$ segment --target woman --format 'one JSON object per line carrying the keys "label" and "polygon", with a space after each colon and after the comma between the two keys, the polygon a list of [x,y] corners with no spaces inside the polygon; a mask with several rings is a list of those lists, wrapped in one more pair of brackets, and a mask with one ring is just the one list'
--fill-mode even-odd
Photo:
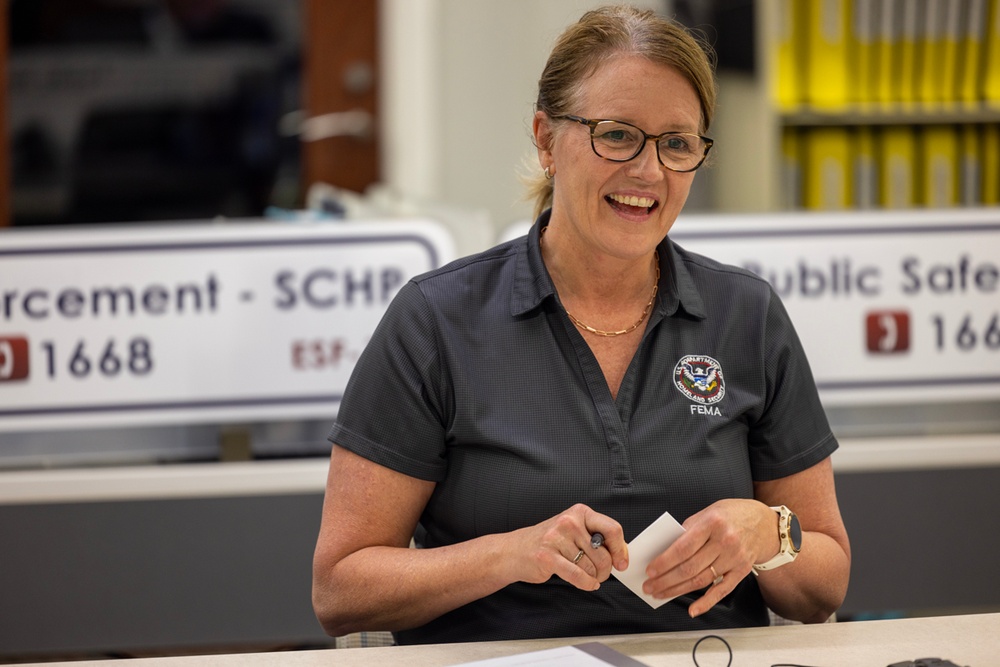
{"label": "woman", "polygon": [[[801,347],[779,301],[764,280],[684,251],[666,238],[711,143],[705,136],[714,108],[714,82],[706,53],[680,26],[647,12],[618,7],[588,12],[559,39],[540,79],[533,131],[543,175],[536,193],[542,213],[528,235],[412,280],[395,299],[356,367],[329,439],[335,443],[314,566],[314,607],[324,627],[332,636],[360,630],[392,629],[399,644],[626,633],[768,624],[767,607],[789,618],[820,623],[836,610],[845,595],[850,562],[848,541],[836,501],[829,455],[836,449]],[[609,575],[630,566],[626,544],[666,510],[683,523],[686,533],[647,566],[644,593],[673,601],[654,609]],[[604,545],[591,547],[591,535],[600,532]]]}

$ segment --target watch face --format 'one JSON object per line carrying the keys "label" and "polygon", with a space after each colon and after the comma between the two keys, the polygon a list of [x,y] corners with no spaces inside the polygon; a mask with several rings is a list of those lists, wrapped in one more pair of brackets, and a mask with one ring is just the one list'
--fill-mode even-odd
{"label": "watch face", "polygon": [[801,549],[802,535],[800,524],[798,518],[795,514],[791,514],[789,521],[789,535],[793,547],[796,552]]}

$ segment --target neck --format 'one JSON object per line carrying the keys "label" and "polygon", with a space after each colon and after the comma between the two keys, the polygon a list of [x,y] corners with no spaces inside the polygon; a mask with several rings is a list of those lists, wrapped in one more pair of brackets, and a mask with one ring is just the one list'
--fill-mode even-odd
{"label": "neck", "polygon": [[608,301],[618,305],[634,300],[646,301],[655,283],[654,278],[659,270],[656,250],[637,258],[620,259],[582,247],[568,239],[559,238],[558,233],[547,233],[548,226],[542,229],[541,248],[543,260],[561,298],[597,302]]}
{"label": "neck", "polygon": [[655,301],[658,286],[659,272],[658,253],[627,261],[614,259],[602,254],[591,258],[572,252],[571,248],[553,247],[542,228],[542,255],[567,315],[581,330],[596,336],[620,336],[636,330],[644,323]]}

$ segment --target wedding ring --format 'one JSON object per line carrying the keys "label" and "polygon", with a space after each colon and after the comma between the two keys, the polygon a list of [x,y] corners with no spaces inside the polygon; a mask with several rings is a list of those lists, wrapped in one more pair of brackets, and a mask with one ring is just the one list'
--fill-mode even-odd
{"label": "wedding ring", "polygon": [[582,558],[584,555],[584,551],[585,550],[581,549],[572,561],[573,564],[577,564]]}
{"label": "wedding ring", "polygon": [[718,585],[722,583],[724,579],[724,575],[718,574],[715,569],[714,566],[710,565],[709,568],[714,578],[714,579],[711,585],[713,586]]}

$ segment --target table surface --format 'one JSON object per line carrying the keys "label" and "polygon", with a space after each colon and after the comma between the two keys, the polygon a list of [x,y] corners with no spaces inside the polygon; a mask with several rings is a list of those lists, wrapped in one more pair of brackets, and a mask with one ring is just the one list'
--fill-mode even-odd
{"label": "table surface", "polygon": [[[945,658],[963,667],[1000,667],[1000,613],[992,613],[889,620],[865,621],[720,630],[712,633],[724,637],[733,650],[732,667],[771,667],[779,662],[814,667],[884,667],[896,662],[931,657]],[[186,667],[200,664],[209,667],[309,667],[391,665],[411,667],[442,667],[477,660],[507,656],[597,640],[651,667],[693,667],[692,650],[696,641],[707,633],[679,632],[596,637],[398,647],[382,647],[223,655],[133,659],[126,662],[129,667]],[[700,645],[697,656],[700,667],[726,667],[729,655],[721,642],[711,640]],[[122,660],[44,664],[83,667],[123,667]]]}

